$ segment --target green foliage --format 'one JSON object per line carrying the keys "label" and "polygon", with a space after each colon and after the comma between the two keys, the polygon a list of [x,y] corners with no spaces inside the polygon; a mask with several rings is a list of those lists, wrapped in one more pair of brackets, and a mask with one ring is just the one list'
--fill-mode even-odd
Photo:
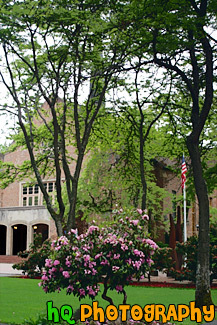
{"label": "green foliage", "polygon": [[[84,208],[86,214],[93,213],[102,213],[106,216],[110,213],[116,204],[120,207],[130,208],[131,206],[137,207],[141,205],[142,189],[140,167],[139,144],[138,132],[134,132],[134,127],[124,114],[117,116],[109,111],[98,118],[94,126],[90,143],[89,144],[89,152],[79,181],[78,198],[78,205],[81,209]],[[152,163],[152,159],[162,152],[161,133],[158,137],[158,131],[154,128],[145,146],[145,156],[144,165],[147,188],[147,204],[150,208],[150,212],[157,216],[162,214],[162,208],[161,203],[168,194],[166,190],[156,185],[156,179],[154,173],[154,167]],[[132,109],[132,114],[137,115],[136,111]]]}
{"label": "green foliage", "polygon": [[152,257],[154,264],[153,262],[152,269],[155,270],[159,270],[159,271],[168,273],[168,271],[174,267],[174,262],[172,258],[172,249],[169,247],[160,247],[153,256],[153,259]]}
{"label": "green foliage", "polygon": [[[184,243],[178,243],[177,241],[176,248],[177,252],[181,254],[185,257],[185,263],[180,271],[176,271],[175,269],[171,269],[171,275],[175,277],[175,279],[180,281],[187,280],[194,282],[196,281],[197,260],[198,248],[198,239],[196,236],[192,236]],[[211,226],[210,231],[210,282],[212,283],[213,279],[217,279],[217,228],[215,223],[215,226]]]}
{"label": "green foliage", "polygon": [[[47,319],[47,315],[39,314],[36,320],[31,319],[31,318],[28,320],[24,320],[23,325],[52,325],[56,324],[56,323],[52,321],[48,321]],[[63,325],[65,325],[69,323],[64,321],[60,318],[59,322],[57,323]]]}

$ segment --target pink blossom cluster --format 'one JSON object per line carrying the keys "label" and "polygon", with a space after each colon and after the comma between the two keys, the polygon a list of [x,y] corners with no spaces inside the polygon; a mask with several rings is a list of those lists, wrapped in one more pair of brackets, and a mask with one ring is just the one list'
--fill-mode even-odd
{"label": "pink blossom cluster", "polygon": [[104,283],[106,278],[108,280],[107,287],[122,294],[125,286],[129,284],[133,277],[140,279],[148,272],[152,263],[151,257],[158,247],[154,241],[145,237],[145,232],[147,228],[147,218],[143,216],[144,211],[137,209],[138,210],[127,215],[125,212],[118,210],[114,221],[109,227],[101,228],[95,225],[91,225],[85,233],[78,236],[76,230],[70,230],[68,237],[63,236],[52,243],[52,250],[50,256],[45,262],[45,270],[41,280],[40,284],[45,292],[59,291],[64,288],[67,290],[67,294],[72,294],[81,298],[88,296],[93,299],[99,292],[98,282]]}
{"label": "pink blossom cluster", "polygon": [[143,242],[147,244],[154,250],[158,249],[158,246],[153,240],[149,239],[143,239]]}

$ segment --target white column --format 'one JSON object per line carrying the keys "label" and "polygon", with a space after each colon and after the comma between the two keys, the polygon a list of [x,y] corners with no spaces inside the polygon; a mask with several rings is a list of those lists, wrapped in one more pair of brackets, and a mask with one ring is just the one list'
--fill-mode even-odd
{"label": "white column", "polygon": [[27,225],[27,243],[26,247],[27,251],[29,249],[29,245],[33,242],[33,230],[31,225]]}
{"label": "white column", "polygon": [[11,226],[7,226],[6,239],[6,255],[12,255],[13,241],[13,230]]}

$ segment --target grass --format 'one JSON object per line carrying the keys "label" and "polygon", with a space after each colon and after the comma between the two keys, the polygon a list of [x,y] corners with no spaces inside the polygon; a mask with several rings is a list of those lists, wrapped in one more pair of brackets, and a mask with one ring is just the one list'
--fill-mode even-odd
{"label": "grass", "polygon": [[[63,305],[67,304],[71,306],[74,311],[79,308],[81,303],[93,305],[91,299],[83,299],[81,302],[72,295],[66,295],[64,291],[57,293],[45,294],[42,289],[38,287],[39,280],[24,279],[18,278],[8,278],[2,277],[0,280],[0,323],[8,323],[23,324],[25,319],[31,319],[36,320],[39,314],[46,314],[46,302],[53,300],[53,306],[60,308]],[[194,289],[159,288],[131,286],[126,289],[128,297],[127,303],[131,305],[137,304],[143,307],[147,304],[164,304],[166,307],[170,304],[184,304],[189,305],[189,301],[194,301]],[[122,295],[116,293],[116,292],[112,292],[108,295],[112,296],[115,306],[117,306],[122,303]],[[217,290],[212,290],[212,296],[214,304],[217,305]],[[99,302],[99,306],[106,307],[106,303],[100,296],[96,298]],[[182,324],[189,325],[195,324],[187,319]]]}

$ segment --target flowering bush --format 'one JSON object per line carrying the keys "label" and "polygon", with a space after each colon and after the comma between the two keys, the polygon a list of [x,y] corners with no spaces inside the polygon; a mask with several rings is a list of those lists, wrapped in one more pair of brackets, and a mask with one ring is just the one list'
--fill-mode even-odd
{"label": "flowering bush", "polygon": [[114,290],[124,295],[123,303],[126,303],[126,294],[124,287],[129,284],[134,276],[139,281],[149,271],[152,264],[152,256],[158,247],[154,241],[145,237],[147,225],[148,216],[139,209],[130,215],[120,210],[116,210],[114,214],[114,220],[111,225],[105,228],[100,228],[94,224],[90,226],[86,233],[78,236],[77,231],[72,229],[67,237],[61,237],[52,243],[52,248],[50,256],[46,259],[44,272],[40,284],[45,292],[59,291],[65,287],[67,290],[67,294],[73,294],[81,299],[88,295],[92,300],[98,294],[99,290],[98,282],[102,282],[104,285],[103,298],[113,304],[112,299],[107,296],[108,289]]}
{"label": "flowering bush", "polygon": [[154,262],[152,266],[153,270],[158,270],[162,272],[168,273],[169,272],[171,268],[173,268],[175,263],[172,258],[172,248],[168,247],[160,247],[156,252],[153,257],[153,262]]}
{"label": "flowering bush", "polygon": [[[171,270],[171,274],[175,279],[180,281],[187,280],[194,282],[196,281],[197,258],[198,244],[198,238],[195,236],[191,236],[186,242],[182,243],[177,243],[177,251],[187,258],[185,258],[185,263],[180,271],[178,271],[174,269]],[[212,283],[213,279],[217,278],[217,247],[216,242],[212,242],[212,236],[211,235],[210,248],[210,282]]]}

